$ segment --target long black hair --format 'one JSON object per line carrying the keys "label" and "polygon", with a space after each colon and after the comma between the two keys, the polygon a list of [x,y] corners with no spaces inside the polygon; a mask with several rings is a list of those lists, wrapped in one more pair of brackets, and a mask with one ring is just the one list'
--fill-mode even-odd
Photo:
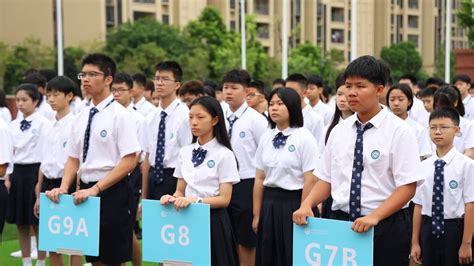
{"label": "long black hair", "polygon": [[[327,142],[331,132],[333,129],[339,122],[341,118],[342,114],[342,112],[337,105],[337,101],[335,105],[335,110],[333,118],[327,130],[325,138],[325,145]],[[336,98],[337,96],[337,89],[342,86],[345,85],[345,79],[343,73],[342,73],[338,75],[335,82],[336,84]]]}
{"label": "long black hair", "polygon": [[[289,127],[295,128],[299,127],[303,127],[303,118],[301,104],[301,99],[299,95],[295,90],[288,88],[284,87],[280,87],[271,91],[270,96],[270,100],[276,94],[283,102],[288,109],[289,117]],[[275,128],[276,124],[269,115],[268,119],[271,129]]]}
{"label": "long black hair", "polygon": [[[232,151],[232,149],[228,134],[226,127],[225,120],[221,105],[214,97],[208,96],[204,96],[194,99],[190,105],[190,109],[195,105],[200,105],[206,109],[209,114],[213,117],[218,117],[218,123],[214,126],[213,130],[213,134],[219,143],[226,147]],[[197,137],[193,136],[193,143],[197,141]]]}
{"label": "long black hair", "polygon": [[433,108],[434,110],[440,107],[452,107],[456,109],[460,115],[460,116],[464,116],[465,112],[464,104],[463,104],[460,92],[458,88],[452,85],[445,85],[436,90],[434,94]]}

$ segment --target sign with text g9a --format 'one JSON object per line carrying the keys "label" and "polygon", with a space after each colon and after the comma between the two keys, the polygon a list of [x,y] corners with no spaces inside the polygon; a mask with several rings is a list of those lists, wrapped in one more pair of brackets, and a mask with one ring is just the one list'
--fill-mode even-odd
{"label": "sign with text g9a", "polygon": [[339,265],[356,266],[369,266],[373,265],[373,228],[369,231],[365,233],[356,233],[351,230],[352,222],[315,218],[308,218],[308,224],[304,226],[294,224],[293,249],[293,265],[328,266]]}
{"label": "sign with text g9a", "polygon": [[151,262],[175,261],[192,263],[192,265],[211,265],[210,258],[210,207],[206,204],[192,204],[184,209],[177,211],[172,204],[166,206],[161,204],[156,200],[142,200],[142,226],[143,248],[143,260]]}
{"label": "sign with text g9a", "polygon": [[86,201],[76,206],[73,201],[73,197],[69,195],[61,195],[59,203],[57,204],[48,199],[43,192],[40,196],[39,242],[39,250],[58,252],[69,254],[80,254],[94,256],[98,256],[99,252],[99,234],[100,212],[100,198],[96,197],[89,197]]}

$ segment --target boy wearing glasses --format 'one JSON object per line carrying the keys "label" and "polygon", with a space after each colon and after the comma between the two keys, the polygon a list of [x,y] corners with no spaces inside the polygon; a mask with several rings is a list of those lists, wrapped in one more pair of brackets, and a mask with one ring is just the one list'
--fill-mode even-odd
{"label": "boy wearing glasses", "polygon": [[431,139],[436,146],[436,155],[423,161],[421,170],[425,177],[425,182],[418,187],[413,201],[415,205],[413,217],[413,227],[411,256],[416,263],[426,265],[454,265],[465,264],[472,265],[472,236],[474,225],[474,169],[474,162],[468,157],[457,151],[453,144],[455,136],[460,132],[459,124],[460,120],[458,112],[454,109],[449,107],[442,107],[432,112],[429,119],[429,130]]}
{"label": "boy wearing glasses", "polygon": [[59,202],[59,195],[67,193],[68,189],[76,180],[76,173],[80,178],[80,189],[73,194],[75,204],[81,204],[90,196],[97,196],[101,198],[100,205],[100,230],[99,257],[86,256],[86,260],[94,265],[112,264],[117,265],[131,260],[132,254],[132,237],[133,219],[130,213],[131,195],[127,175],[136,167],[136,154],[141,151],[137,140],[136,127],[130,113],[121,104],[114,100],[110,93],[110,89],[116,69],[116,63],[109,57],[102,54],[89,54],[82,60],[82,72],[78,74],[84,89],[92,98],[91,107],[83,109],[73,122],[67,150],[69,156],[66,163],[60,188],[56,188],[45,193],[53,202]]}
{"label": "boy wearing glasses", "polygon": [[266,117],[268,117],[268,111],[267,113],[268,103],[265,94],[264,84],[261,80],[257,80],[250,82],[250,86],[246,89],[247,97],[247,102],[248,106],[254,109],[258,112]]}
{"label": "boy wearing glasses", "polygon": [[154,78],[155,91],[160,99],[160,104],[157,109],[152,112],[147,116],[142,135],[144,150],[146,153],[143,165],[142,194],[142,198],[159,200],[162,196],[167,194],[171,195],[176,191],[177,180],[173,175],[177,162],[179,150],[192,142],[192,134],[188,122],[188,115],[189,111],[188,107],[177,98],[177,93],[181,85],[182,70],[179,64],[174,61],[164,61],[157,64],[155,68],[156,72]]}

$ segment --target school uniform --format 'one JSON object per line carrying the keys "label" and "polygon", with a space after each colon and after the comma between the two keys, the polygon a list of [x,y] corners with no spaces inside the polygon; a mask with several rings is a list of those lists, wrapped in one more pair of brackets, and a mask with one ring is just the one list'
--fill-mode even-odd
{"label": "school uniform", "polygon": [[135,107],[137,111],[145,117],[150,113],[154,111],[156,108],[153,104],[148,101],[147,101],[145,97],[142,97],[140,100],[135,103],[134,102],[134,107]]}
{"label": "school uniform", "polygon": [[263,116],[244,102],[240,108],[234,112],[229,109],[225,111],[226,121],[226,127],[229,133],[230,138],[233,151],[239,163],[239,170],[240,182],[233,186],[232,197],[228,210],[231,218],[232,224],[238,243],[246,247],[252,248],[256,246],[256,235],[252,229],[253,211],[253,191],[254,179],[256,170],[255,165],[255,154],[261,137],[267,128],[268,122]]}
{"label": "school uniform", "polygon": [[431,142],[429,134],[427,129],[417,122],[409,117],[406,118],[405,121],[410,127],[415,135],[417,140],[419,151],[419,156],[422,157],[428,157],[432,155]]}
{"label": "school uniform", "polygon": [[322,117],[324,122],[324,125],[329,125],[331,122],[333,116],[333,112],[329,106],[330,105],[328,105],[320,100],[316,105],[311,108]]}
{"label": "school uniform", "polygon": [[[99,181],[105,177],[114,169],[124,156],[136,153],[140,151],[136,133],[136,125],[131,117],[131,114],[110,95],[97,105],[83,110],[76,118],[73,123],[72,132],[68,141],[68,155],[79,160],[78,176],[80,176],[80,189],[86,189],[92,187]],[[97,195],[101,198],[100,207],[100,230],[99,257],[85,256],[88,262],[100,261],[106,264],[116,264],[132,260],[132,229],[135,216],[131,218],[131,210],[132,200],[127,176],[122,180]]]}
{"label": "school uniform", "polygon": [[421,254],[424,265],[441,265],[439,266],[459,265],[458,260],[458,253],[462,240],[464,225],[465,204],[474,202],[474,161],[461,153],[453,147],[448,153],[441,158],[435,155],[422,162],[421,171],[425,178],[425,182],[417,188],[417,192],[413,200],[416,204],[421,205],[422,222],[420,233],[420,238]]}
{"label": "school uniform", "polygon": [[469,95],[463,99],[464,109],[465,107],[465,113],[464,117],[472,122],[474,121],[474,98],[470,95]]}
{"label": "school uniform", "polygon": [[318,114],[307,104],[302,110],[303,117],[304,123],[303,127],[309,130],[317,142],[318,144],[318,157],[321,155],[324,149],[324,138],[325,140],[324,131],[324,119]]}
{"label": "school uniform", "polygon": [[[292,265],[293,248],[293,229],[292,214],[300,207],[304,180],[303,173],[316,169],[318,161],[318,143],[306,128],[288,128],[282,131],[277,128],[266,130],[260,141],[255,157],[257,169],[261,170],[265,173],[263,198],[258,228],[256,258],[256,265]],[[315,216],[319,215],[315,207]]]}
{"label": "school uniform", "polygon": [[4,119],[2,120],[7,124],[9,124],[11,122],[12,118],[10,110],[6,107],[0,107],[0,119]]}
{"label": "school uniform", "polygon": [[[220,184],[229,183],[234,184],[239,182],[239,177],[236,160],[231,150],[221,144],[215,138],[202,146],[197,142],[186,146],[180,149],[174,174],[175,178],[183,178],[187,185],[184,193],[186,197],[205,198],[220,196]],[[211,265],[239,265],[239,261],[237,253],[236,243],[229,216],[225,208],[211,209]]]}
{"label": "school uniform", "polygon": [[[42,144],[41,155],[41,163],[40,170],[43,174],[43,180],[41,189],[41,193],[45,191],[60,187],[62,179],[64,173],[64,169],[68,156],[67,150],[68,140],[71,133],[72,125],[75,117],[71,112],[59,120],[53,121],[48,121],[45,125],[44,129],[41,134],[40,140]],[[69,193],[71,193],[75,190],[76,184],[72,184]]]}
{"label": "school uniform", "polygon": [[[418,173],[420,162],[418,154],[418,144],[415,136],[407,124],[384,108],[367,123],[362,125],[355,114],[340,122],[332,131],[321,159],[321,166],[315,169],[314,173],[319,179],[331,184],[331,195],[333,200],[330,218],[340,220],[349,220],[353,221],[359,217],[367,215],[371,213],[389,198],[397,187],[415,182],[422,181],[423,177]],[[378,223],[374,230],[374,265],[407,265],[410,251],[410,219],[406,204],[402,209]]]}
{"label": "school uniform", "polygon": [[[13,168],[13,142],[11,133],[7,123],[0,119],[0,147],[2,147],[0,150],[0,165],[8,164],[6,171],[6,175],[12,174]],[[8,206],[8,194],[7,190],[5,186],[5,176],[0,176],[0,243],[7,212]]]}
{"label": "school uniform", "polygon": [[[472,123],[467,119],[463,117],[460,117],[460,122],[459,124],[460,130],[459,134],[455,136],[453,145],[459,152],[463,153],[467,149],[474,148],[474,127]],[[432,142],[431,141],[432,154],[436,154],[436,145]]]}
{"label": "school uniform", "polygon": [[150,167],[151,165],[148,180],[148,198],[159,200],[163,195],[175,193],[177,181],[172,175],[177,164],[176,159],[181,148],[192,142],[192,133],[189,126],[188,117],[189,110],[187,106],[176,98],[165,110],[160,106],[147,116],[143,132],[144,150],[150,155],[148,156]]}
{"label": "school uniform", "polygon": [[426,110],[423,103],[419,98],[413,97],[413,103],[412,107],[408,113],[409,113],[409,117],[416,121],[422,125],[428,125],[429,118],[429,114]]}
{"label": "school uniform", "polygon": [[7,216],[7,222],[19,225],[33,225],[38,224],[38,219],[34,216],[33,209],[36,198],[35,193],[35,186],[38,179],[38,175],[41,159],[41,147],[40,136],[48,120],[37,112],[35,112],[25,119],[21,118],[16,119],[10,123],[10,130],[13,137],[14,153],[13,158],[14,170],[10,176],[11,185],[9,197],[9,208]]}

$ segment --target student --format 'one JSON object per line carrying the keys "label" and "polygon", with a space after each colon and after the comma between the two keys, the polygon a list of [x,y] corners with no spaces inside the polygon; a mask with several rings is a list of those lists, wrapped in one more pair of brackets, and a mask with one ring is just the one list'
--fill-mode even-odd
{"label": "student", "polygon": [[461,75],[456,75],[454,79],[454,86],[456,86],[459,90],[461,94],[462,101],[464,105],[465,112],[464,117],[465,118],[471,121],[471,122],[474,121],[474,98],[470,97],[469,90],[471,86],[471,79],[468,75],[464,74],[459,74]]}
{"label": "student", "polygon": [[472,265],[472,237],[474,225],[474,174],[474,161],[456,150],[453,145],[455,135],[459,133],[459,115],[455,109],[447,107],[441,107],[431,113],[429,124],[430,136],[436,147],[436,155],[422,162],[421,171],[425,178],[425,182],[418,188],[414,199],[415,205],[413,220],[413,230],[411,250],[411,256],[416,263],[426,265],[441,265],[445,266],[456,265]]}
{"label": "student", "polygon": [[[36,85],[28,83],[23,83],[17,89],[15,94],[17,107],[23,116],[14,120],[10,124],[11,133],[13,137],[14,153],[13,161],[14,165],[14,170],[9,177],[7,175],[5,183],[10,192],[9,197],[9,206],[7,214],[7,222],[16,224],[18,232],[22,257],[24,266],[31,266],[31,256],[30,227],[33,226],[33,230],[37,232],[38,221],[34,215],[33,209],[35,201],[35,188],[38,178],[38,173],[41,160],[41,149],[40,136],[48,120],[41,115],[36,109],[42,97],[38,90]],[[38,252],[39,265],[44,265],[45,252]]]}
{"label": "student", "polygon": [[[429,114],[423,107],[423,103],[417,98],[413,96],[413,102],[411,111],[409,112],[409,116],[416,121],[422,125],[427,125]],[[407,84],[410,88],[412,90],[412,94],[415,96],[418,92],[416,89],[417,81],[416,77],[410,74],[406,74],[402,76],[401,76],[399,80],[399,84]]]}
{"label": "student", "polygon": [[[28,75],[23,79],[21,83],[29,83],[34,84],[37,86],[38,90],[42,96],[42,100],[39,103],[38,107],[37,107],[40,114],[47,119],[51,121],[55,121],[55,113],[47,102],[46,96],[46,87],[47,81],[45,77],[43,76],[38,72],[37,73],[33,73]],[[18,118],[22,118],[22,114],[19,112],[17,116]]]}
{"label": "student", "polygon": [[286,87],[285,86],[286,81],[283,79],[281,78],[277,78],[273,80],[272,85],[272,90],[275,89],[282,87]]}
{"label": "student", "polygon": [[302,111],[304,123],[303,127],[309,130],[318,143],[318,149],[319,147],[318,156],[323,153],[324,146],[324,122],[323,118],[310,107],[304,100],[307,93],[307,89],[308,83],[306,78],[301,74],[291,74],[286,80],[286,87],[293,89],[300,95]]}
{"label": "student", "polygon": [[[147,79],[146,84],[145,91],[143,95],[147,101],[151,102],[153,92],[155,92],[155,86],[153,81]],[[157,107],[156,105],[155,107]]]}
{"label": "student", "polygon": [[410,118],[408,114],[413,105],[413,95],[411,89],[405,84],[399,84],[391,87],[388,91],[386,97],[386,101],[388,104],[390,110],[397,116],[403,120],[408,123],[411,128],[417,139],[418,146],[420,159],[423,160],[432,155],[431,148],[431,143],[429,139],[429,135],[425,127],[424,127],[417,122]]}
{"label": "student", "polygon": [[4,91],[2,90],[0,90],[0,119],[1,119],[7,124],[9,124],[11,122],[12,118],[11,113],[8,107],[7,102],[6,96]]}
{"label": "student", "polygon": [[[136,126],[137,136],[140,136],[145,120],[143,116],[135,107],[131,100],[132,98],[131,92],[133,85],[132,77],[128,74],[123,72],[115,73],[111,88],[111,92],[115,100],[129,111],[132,116],[131,118]],[[143,143],[141,143],[140,151],[137,155],[137,165],[132,172],[128,174],[128,179],[132,194],[133,202],[131,210],[131,217],[134,219],[135,229],[138,228],[136,220],[138,208],[140,200],[140,195],[142,176],[140,168],[140,164],[143,160],[141,154]],[[136,234],[136,230],[134,230],[132,238],[133,243],[132,244],[133,249],[132,254],[132,259],[133,265],[141,265],[142,258],[141,253],[141,249]]]}
{"label": "student", "polygon": [[310,194],[293,216],[293,221],[301,225],[306,224],[306,218],[313,215],[311,208],[322,202],[331,195],[333,199],[331,219],[353,221],[352,230],[361,233],[374,227],[374,265],[408,265],[408,259],[410,243],[410,219],[407,207],[416,190],[416,182],[422,180],[422,176],[417,172],[420,166],[416,138],[409,126],[386,109],[381,108],[378,98],[388,78],[385,64],[371,56],[362,56],[353,61],[347,66],[344,75],[349,105],[355,114],[343,121],[333,129],[327,143],[320,168],[316,168],[315,174],[319,179]]}
{"label": "student", "polygon": [[2,241],[2,234],[6,218],[8,205],[8,191],[10,188],[5,186],[5,180],[6,176],[12,173],[13,169],[13,142],[11,133],[9,128],[6,122],[0,119],[0,147],[2,147],[0,150],[0,244]]}
{"label": "student", "polygon": [[157,91],[153,91],[151,94],[151,98],[150,102],[156,107],[159,107],[160,105],[160,97],[158,92]]}
{"label": "student", "polygon": [[430,114],[433,110],[433,98],[436,88],[432,87],[428,87],[423,89],[419,92],[419,96],[422,101],[426,111]]}
{"label": "student", "polygon": [[320,76],[314,75],[308,75],[307,78],[308,82],[306,96],[309,100],[309,104],[313,110],[321,116],[324,120],[324,125],[328,125],[331,121],[333,114],[331,108],[325,103],[321,99],[321,95],[324,89],[323,80]]}
{"label": "student", "polygon": [[240,183],[233,185],[232,197],[228,210],[230,215],[233,229],[235,233],[238,245],[239,258],[242,265],[254,265],[255,261],[255,250],[257,238],[252,229],[252,204],[254,181],[256,166],[255,161],[256,159],[255,154],[260,140],[267,127],[268,123],[265,117],[249,106],[246,101],[246,90],[248,87],[251,79],[248,71],[235,69],[230,71],[223,76],[223,91],[225,100],[229,107],[223,112],[226,119],[226,126],[233,149],[239,165],[239,169]]}
{"label": "student", "polygon": [[130,93],[133,99],[133,104],[137,111],[139,112],[145,117],[151,112],[156,109],[155,108],[152,103],[151,103],[146,99],[144,95],[146,90],[145,90],[147,82],[146,76],[140,73],[137,73],[132,76],[133,81],[133,85],[131,89],[130,88]]}
{"label": "student", "polygon": [[219,103],[214,97],[204,96],[193,100],[189,114],[189,123],[196,141],[180,149],[174,174],[178,180],[176,190],[172,195],[163,195],[160,200],[161,204],[168,204],[173,203],[177,210],[186,208],[192,203],[209,204],[211,209],[211,265],[240,265],[236,249],[236,244],[228,214],[226,209],[229,205],[232,193],[232,185],[239,182],[239,177],[236,160],[232,151],[225,125],[225,119]]}
{"label": "student", "polygon": [[177,98],[177,92],[181,86],[182,70],[178,63],[174,61],[164,61],[157,64],[155,68],[156,71],[154,79],[156,92],[160,98],[160,106],[147,116],[143,131],[144,150],[146,153],[142,175],[142,198],[159,200],[164,195],[171,194],[175,191],[177,180],[173,177],[173,173],[177,164],[176,159],[179,153],[179,149],[191,143],[192,137],[188,122],[188,115],[189,111],[188,107]]}
{"label": "student", "polygon": [[[62,178],[64,174],[64,167],[68,157],[67,152],[67,141],[71,133],[72,124],[75,116],[70,111],[70,103],[74,96],[74,90],[75,84],[72,80],[65,76],[57,76],[47,83],[46,92],[48,103],[56,113],[55,121],[49,121],[45,124],[40,136],[41,148],[41,161],[40,170],[38,176],[38,181],[35,188],[36,200],[34,207],[35,216],[39,218],[39,211],[40,193],[60,187]],[[51,265],[63,265],[63,256],[54,252],[50,252],[50,261]],[[68,193],[73,193],[75,190],[75,183],[68,188]]]}
{"label": "student", "polygon": [[78,76],[82,83],[85,90],[92,96],[91,107],[82,111],[74,120],[68,144],[68,159],[65,166],[64,173],[60,187],[46,192],[46,196],[58,204],[60,194],[67,194],[68,189],[76,180],[76,174],[80,176],[80,189],[72,194],[75,204],[81,204],[90,196],[100,197],[100,214],[99,257],[86,256],[86,260],[94,265],[113,264],[117,265],[132,260],[132,230],[134,217],[131,217],[131,195],[127,176],[136,166],[136,153],[140,151],[136,133],[136,127],[129,111],[117,102],[110,93],[110,88],[116,69],[116,63],[109,57],[102,54],[89,54],[82,60],[81,71]]}
{"label": "student", "polygon": [[246,90],[246,99],[248,106],[254,109],[259,113],[267,117],[268,115],[267,108],[268,110],[268,104],[265,93],[265,86],[263,82],[259,80],[255,80],[250,82],[249,86]]}
{"label": "student", "polygon": [[255,157],[256,169],[253,200],[253,221],[252,226],[257,235],[257,244],[256,265],[292,265],[293,249],[293,231],[292,214],[306,197],[316,181],[315,176],[311,173],[316,167],[318,155],[318,144],[309,131],[303,127],[303,119],[301,109],[301,98],[293,89],[285,88],[278,88],[271,92],[270,97],[269,116],[270,128],[264,134],[261,139]]}
{"label": "student", "polygon": [[181,87],[178,92],[180,100],[184,103],[189,107],[193,100],[200,97],[205,95],[204,86],[204,84],[199,80],[191,80],[186,82],[185,82]]}
{"label": "student", "polygon": [[458,151],[473,159],[474,159],[474,129],[470,121],[463,117],[464,113],[464,106],[462,102],[460,93],[456,86],[449,85],[445,85],[436,90],[434,97],[434,101],[433,105],[434,109],[441,107],[451,107],[456,109],[460,115],[460,125],[459,123],[460,131],[456,136],[454,140],[454,145]]}

